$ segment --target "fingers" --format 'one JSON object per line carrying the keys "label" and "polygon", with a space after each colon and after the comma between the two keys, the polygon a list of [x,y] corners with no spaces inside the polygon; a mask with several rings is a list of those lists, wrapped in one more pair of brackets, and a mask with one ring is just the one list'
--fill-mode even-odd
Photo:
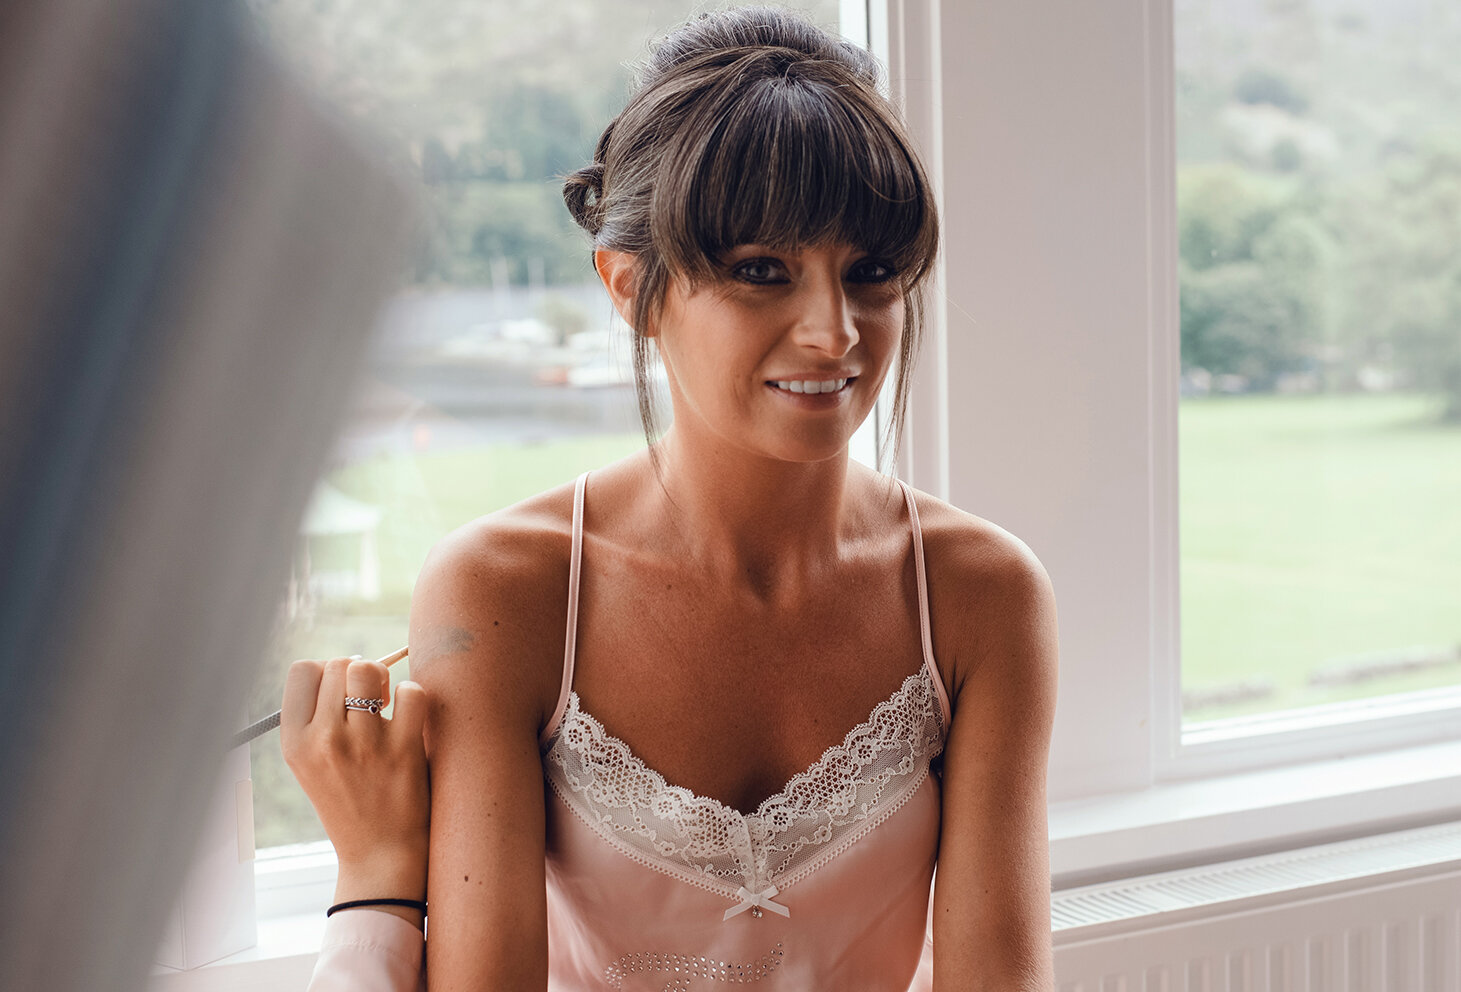
{"label": "fingers", "polygon": [[[354,725],[370,734],[372,728],[383,734],[387,726],[398,725],[400,729],[391,735],[413,747],[421,747],[427,705],[425,692],[417,683],[403,682],[396,692],[397,705],[391,721],[365,711],[345,711],[344,704],[346,695],[388,701],[390,697],[389,672],[383,663],[357,657],[324,661],[308,659],[294,662],[287,673],[281,717],[281,743],[288,759],[306,728],[313,723],[322,727]],[[352,712],[356,719],[347,719]]]}
{"label": "fingers", "polygon": [[427,696],[423,687],[411,681],[403,681],[397,685],[391,723],[395,731],[413,746],[420,745],[427,711]]}
{"label": "fingers", "polygon": [[[367,699],[381,699],[383,708],[389,698],[389,674],[385,666],[379,662],[363,660],[351,660],[346,670],[345,695]],[[358,711],[346,711],[347,719],[353,716],[379,719],[379,715]]]}
{"label": "fingers", "polygon": [[328,660],[323,663],[323,672],[318,693],[318,700],[314,720],[333,722],[343,722],[345,714],[344,699],[348,693],[346,687],[347,670],[353,659],[341,657]]}
{"label": "fingers", "polygon": [[315,710],[324,668],[323,663],[313,660],[300,660],[292,663],[287,673],[281,711],[281,734],[286,734],[290,731],[307,725],[313,717]]}

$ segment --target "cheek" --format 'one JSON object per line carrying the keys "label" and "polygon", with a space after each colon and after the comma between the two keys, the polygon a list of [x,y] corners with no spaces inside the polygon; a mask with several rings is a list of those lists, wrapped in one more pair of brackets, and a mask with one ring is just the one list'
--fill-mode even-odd
{"label": "cheek", "polygon": [[673,323],[666,322],[656,342],[665,365],[680,391],[697,406],[735,403],[744,398],[738,394],[752,392],[752,387],[741,382],[744,377],[732,373],[757,366],[761,357],[756,351],[757,341],[752,329],[754,324],[740,325],[721,307],[698,313],[688,306],[678,315],[680,319]]}
{"label": "cheek", "polygon": [[861,332],[870,350],[875,350],[880,354],[886,353],[895,357],[899,349],[904,331],[905,307],[901,297],[897,297],[893,301],[865,308],[864,319],[858,323],[866,329]]}

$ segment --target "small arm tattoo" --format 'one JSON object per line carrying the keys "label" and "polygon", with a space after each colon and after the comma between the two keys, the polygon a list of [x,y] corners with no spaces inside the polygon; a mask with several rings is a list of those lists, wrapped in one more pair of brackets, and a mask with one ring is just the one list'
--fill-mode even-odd
{"label": "small arm tattoo", "polygon": [[445,654],[459,653],[471,650],[475,642],[475,635],[470,631],[463,628],[450,628],[443,635],[438,644],[438,653]]}
{"label": "small arm tattoo", "polygon": [[450,627],[444,629],[432,640],[430,648],[422,654],[434,658],[471,651],[475,643],[475,636],[472,631],[458,627]]}

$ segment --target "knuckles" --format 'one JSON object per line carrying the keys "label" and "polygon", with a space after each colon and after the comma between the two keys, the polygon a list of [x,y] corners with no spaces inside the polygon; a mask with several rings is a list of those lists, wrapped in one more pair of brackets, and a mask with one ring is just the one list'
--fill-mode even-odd
{"label": "knuckles", "polygon": [[[419,718],[411,721],[377,719],[314,720],[304,723],[286,719],[281,729],[280,744],[283,759],[306,791],[326,790],[367,777],[376,782],[396,781],[401,784],[425,778],[427,764],[419,719],[427,694],[420,685],[406,682],[396,688],[397,715],[405,709]],[[389,687],[389,671],[380,662],[342,657],[325,660],[299,659],[290,664],[288,679],[293,683],[313,683],[323,693],[324,684],[344,677],[359,688],[368,683]],[[323,699],[318,693],[307,703],[300,693],[285,693],[285,707],[311,705],[314,713],[329,712],[324,707],[344,704],[340,701]]]}

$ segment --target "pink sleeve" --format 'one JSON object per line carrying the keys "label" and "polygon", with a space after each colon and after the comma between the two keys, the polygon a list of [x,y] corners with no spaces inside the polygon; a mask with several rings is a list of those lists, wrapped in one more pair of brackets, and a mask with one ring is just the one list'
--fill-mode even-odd
{"label": "pink sleeve", "polygon": [[424,969],[424,940],[422,932],[398,916],[368,908],[339,911],[327,920],[321,948],[307,992],[423,992],[426,988]]}

